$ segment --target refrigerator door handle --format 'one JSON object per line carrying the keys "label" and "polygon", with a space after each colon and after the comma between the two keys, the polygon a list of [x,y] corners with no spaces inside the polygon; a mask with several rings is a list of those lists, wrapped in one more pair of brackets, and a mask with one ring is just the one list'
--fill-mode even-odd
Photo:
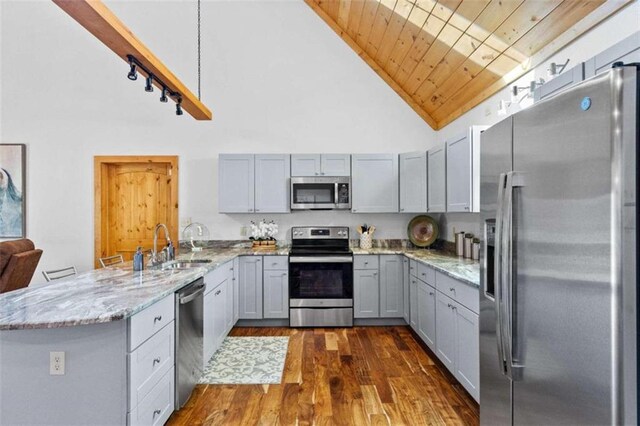
{"label": "refrigerator door handle", "polygon": [[[500,173],[498,180],[498,193],[496,219],[496,225],[494,237],[495,244],[494,253],[494,282],[496,322],[497,347],[499,362],[499,367],[501,372],[506,375],[507,374],[506,365],[506,358],[503,335],[502,306],[503,302],[502,273],[502,246],[503,224],[504,202],[504,196],[506,180],[506,173]],[[487,240],[485,234],[485,241]]]}
{"label": "refrigerator door handle", "polygon": [[514,297],[513,278],[513,200],[514,188],[519,188],[524,186],[525,177],[523,173],[512,171],[506,174],[506,181],[503,199],[502,220],[503,218],[501,241],[502,251],[501,282],[504,299],[504,311],[501,316],[503,320],[503,327],[502,331],[505,359],[506,375],[512,380],[519,380],[522,376],[522,370],[523,366],[517,363],[513,356],[514,350],[514,342],[517,343],[517,332],[513,328],[513,301]]}

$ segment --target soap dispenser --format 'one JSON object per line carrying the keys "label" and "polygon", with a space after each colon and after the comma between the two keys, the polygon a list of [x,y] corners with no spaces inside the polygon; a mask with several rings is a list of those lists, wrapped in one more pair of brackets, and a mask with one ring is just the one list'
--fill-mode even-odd
{"label": "soap dispenser", "polygon": [[136,271],[142,271],[144,268],[144,256],[142,251],[142,247],[138,246],[133,258],[133,270]]}

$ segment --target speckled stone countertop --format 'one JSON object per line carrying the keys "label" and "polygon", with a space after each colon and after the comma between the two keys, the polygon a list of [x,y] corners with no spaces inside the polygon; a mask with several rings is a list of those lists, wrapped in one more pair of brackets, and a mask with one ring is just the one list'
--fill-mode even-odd
{"label": "speckled stone countertop", "polygon": [[[0,295],[0,330],[8,330],[64,327],[109,322],[128,318],[238,256],[288,255],[289,247],[281,247],[273,251],[253,251],[247,243],[209,249],[199,252],[184,252],[178,256],[178,260],[210,259],[203,267],[171,270],[150,269],[133,273],[130,262],[120,267],[112,267],[85,272],[70,279],[25,288]],[[410,258],[426,263],[438,270],[471,285],[479,286],[479,262],[466,260],[436,251],[396,248],[376,248],[368,250],[353,248],[354,254],[404,254]]]}

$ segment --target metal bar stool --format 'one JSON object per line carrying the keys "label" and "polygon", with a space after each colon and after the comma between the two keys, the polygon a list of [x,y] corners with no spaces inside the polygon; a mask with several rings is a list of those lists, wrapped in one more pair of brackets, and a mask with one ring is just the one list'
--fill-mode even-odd
{"label": "metal bar stool", "polygon": [[54,270],[44,271],[42,272],[47,282],[64,278],[78,274],[75,266],[70,266],[65,268]]}
{"label": "metal bar stool", "polygon": [[101,258],[98,260],[103,268],[119,264],[124,263],[123,255],[119,254],[111,256],[107,257]]}

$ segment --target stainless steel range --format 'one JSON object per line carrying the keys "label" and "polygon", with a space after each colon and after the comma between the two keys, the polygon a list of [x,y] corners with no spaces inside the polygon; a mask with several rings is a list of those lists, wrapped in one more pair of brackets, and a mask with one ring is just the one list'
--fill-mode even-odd
{"label": "stainless steel range", "polygon": [[289,260],[290,327],[349,327],[353,325],[353,255],[349,247],[349,227],[293,227],[292,232],[292,243]]}

